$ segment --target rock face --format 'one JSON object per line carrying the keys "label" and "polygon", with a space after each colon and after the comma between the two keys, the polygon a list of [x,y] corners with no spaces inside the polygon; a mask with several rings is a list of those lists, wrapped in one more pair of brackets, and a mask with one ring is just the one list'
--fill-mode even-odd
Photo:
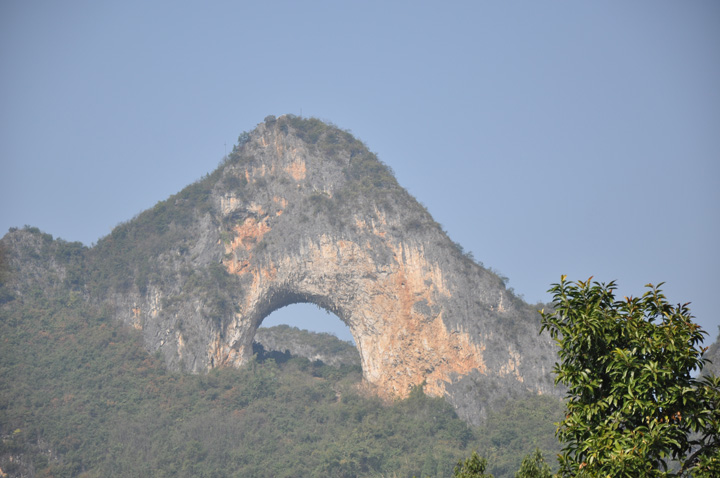
{"label": "rock face", "polygon": [[398,185],[391,171],[350,134],[316,120],[285,116],[268,118],[251,133],[242,135],[232,153],[214,173],[117,228],[89,251],[90,299],[111,306],[114,315],[143,332],[148,350],[161,352],[170,366],[196,372],[219,366],[241,366],[251,360],[253,339],[264,318],[277,309],[298,302],[310,302],[333,313],[349,326],[359,352],[365,385],[385,398],[405,397],[414,386],[423,384],[427,394],[447,397],[465,419],[477,423],[489,403],[515,394],[555,393],[550,372],[556,354],[548,336],[538,336],[540,315],[506,289],[501,278],[468,258],[416,200]]}

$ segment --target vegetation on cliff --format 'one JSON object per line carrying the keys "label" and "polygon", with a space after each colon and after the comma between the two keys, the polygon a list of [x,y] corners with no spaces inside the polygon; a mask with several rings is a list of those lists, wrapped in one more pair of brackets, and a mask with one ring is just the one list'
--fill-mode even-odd
{"label": "vegetation on cliff", "polygon": [[[91,248],[57,239],[34,228],[11,231],[0,243],[0,468],[13,476],[450,476],[457,461],[477,450],[466,471],[483,469],[497,477],[513,476],[520,466],[547,474],[540,452],[551,457],[559,450],[553,423],[564,416],[548,371],[554,359],[549,337],[538,338],[541,316],[505,287],[503,277],[473,261],[396,181],[390,169],[350,134],[324,122],[291,116],[269,117],[257,131],[241,135],[235,148],[215,172],[117,228]],[[271,311],[293,302],[308,301],[333,311],[360,296],[375,297],[384,292],[391,306],[407,295],[408,315],[374,307],[346,310],[346,319],[376,314],[365,329],[388,339],[369,356],[377,364],[396,363],[376,372],[409,380],[392,382],[405,398],[383,401],[371,393],[357,362],[341,360],[336,367],[313,359],[343,352],[329,338],[280,327],[270,339],[276,346],[254,344],[246,362],[229,360],[251,350],[254,330]],[[448,401],[424,395],[433,391],[427,374],[453,360],[445,351],[482,352],[466,369],[440,372]],[[449,331],[468,340],[448,349],[433,340]],[[437,268],[439,277],[408,274],[406,257],[414,257],[419,270]],[[326,268],[273,269],[273,264],[313,264],[313,259],[326,263]],[[319,238],[326,238],[327,255],[302,256],[301,249],[316,251]],[[373,289],[360,287],[389,276],[403,279]],[[438,324],[437,328],[406,334],[404,325]],[[450,289],[422,301],[418,297],[439,284]],[[586,458],[576,447],[564,455],[567,462]],[[380,325],[388,316],[400,324],[379,334]],[[412,350],[392,341],[402,333]],[[244,363],[246,367],[212,369],[215,365]],[[349,262],[361,250],[363,262]],[[263,292],[255,297],[244,295],[250,289]],[[342,252],[337,244],[356,244]],[[431,365],[425,352],[438,355]],[[351,292],[335,297],[343,286]],[[290,345],[277,347],[278,337]]]}
{"label": "vegetation on cliff", "polygon": [[[554,456],[558,449],[553,423],[562,419],[562,405],[551,397],[534,397],[512,402],[491,412],[482,427],[468,427],[443,400],[425,396],[419,388],[408,399],[387,404],[359,389],[360,371],[357,366],[335,367],[282,353],[259,352],[251,366],[240,369],[216,369],[206,374],[190,375],[168,371],[162,361],[144,351],[138,332],[112,319],[108,310],[83,301],[69,271],[82,266],[81,244],[69,244],[31,228],[6,237],[3,241],[20,240],[31,260],[20,268],[5,256],[5,280],[0,286],[0,295],[6,298],[0,308],[0,468],[11,476],[376,476],[450,476],[456,463],[476,450],[488,460],[483,469],[497,477],[513,477],[524,457],[522,469],[546,471],[541,456]],[[19,270],[28,275],[20,289],[16,281]],[[322,346],[322,336],[316,336],[314,346]]]}
{"label": "vegetation on cliff", "polygon": [[[443,399],[426,397],[419,388],[408,399],[386,404],[361,389],[359,366],[334,367],[296,357],[260,353],[250,366],[240,369],[223,368],[199,376],[168,371],[161,359],[144,351],[138,332],[112,319],[107,310],[85,303],[69,287],[43,288],[34,285],[0,306],[0,468],[11,476],[97,477],[160,476],[187,477],[264,476],[451,476],[454,465],[473,449],[481,449],[492,459],[495,476],[512,476],[523,456],[539,446],[549,456],[556,450],[552,422],[559,417],[560,405],[555,399],[539,397],[509,404],[504,410],[495,410],[483,428],[469,428]],[[47,238],[46,252],[54,250],[57,241]],[[54,260],[50,255],[38,258],[46,265]]]}
{"label": "vegetation on cliff", "polygon": [[[170,369],[200,372],[218,366],[243,364],[251,357],[255,330],[269,313],[293,302],[309,302],[332,312],[357,332],[358,349],[363,352],[364,380],[374,382],[379,393],[403,396],[425,379],[428,394],[455,396],[451,402],[462,418],[476,424],[483,420],[492,404],[528,393],[555,393],[548,373],[553,344],[535,333],[540,319],[535,309],[516,297],[497,273],[474,261],[433,219],[424,206],[399,185],[391,169],[349,132],[319,120],[288,115],[268,118],[253,131],[241,134],[235,147],[214,172],[116,228],[93,247],[82,251],[77,290],[94,304],[111,307],[110,315],[142,331],[146,349],[159,352]],[[498,381],[481,385],[482,394],[473,393],[486,374]],[[396,351],[391,361],[379,358],[389,347]],[[425,344],[417,354],[413,343]],[[462,348],[464,358],[453,355]],[[412,336],[401,331],[413,329]]]}

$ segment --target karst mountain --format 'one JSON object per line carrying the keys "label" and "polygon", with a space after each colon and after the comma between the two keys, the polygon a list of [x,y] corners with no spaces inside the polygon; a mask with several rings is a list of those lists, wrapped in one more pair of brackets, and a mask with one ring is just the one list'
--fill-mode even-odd
{"label": "karst mountain", "polygon": [[445,397],[465,420],[478,424],[492,403],[523,395],[556,394],[551,373],[556,354],[549,336],[539,334],[539,313],[506,288],[502,278],[463,252],[417,200],[399,185],[390,169],[348,132],[318,120],[288,115],[267,118],[252,131],[241,135],[236,146],[215,171],[121,225],[91,248],[62,242],[66,255],[76,257],[71,268],[61,260],[41,265],[33,260],[40,239],[25,230],[11,231],[2,241],[10,268],[15,271],[12,294],[22,296],[33,281],[49,287],[69,286],[79,299],[104,307],[112,317],[141,332],[147,352],[160,355],[169,368],[199,374],[218,367],[242,367],[252,359],[254,337],[264,318],[277,309],[295,303],[312,303],[332,313],[349,326],[360,356],[364,387],[386,399],[406,397],[414,387],[422,387],[427,395]]}

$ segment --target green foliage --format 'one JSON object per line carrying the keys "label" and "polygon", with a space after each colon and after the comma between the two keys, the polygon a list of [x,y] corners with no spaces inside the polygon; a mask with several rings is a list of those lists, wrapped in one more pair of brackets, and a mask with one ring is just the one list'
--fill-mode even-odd
{"label": "green foliage", "polygon": [[[357,212],[358,201],[370,200],[388,209],[399,198],[406,199],[410,196],[398,184],[390,167],[379,160],[377,156],[368,150],[364,143],[356,139],[348,132],[314,118],[308,119],[286,114],[277,120],[281,131],[292,130],[295,135],[318,150],[326,158],[337,161],[342,165],[346,181],[342,188],[335,192],[332,200],[323,201],[319,196],[311,196],[312,207],[317,211],[322,210],[331,217],[347,208],[352,208],[353,212]],[[396,194],[394,202],[389,199],[391,194]]]}
{"label": "green foliage", "polygon": [[473,451],[471,457],[463,461],[458,462],[457,466],[455,467],[453,476],[457,478],[480,478],[484,477],[493,478],[493,474],[486,474],[485,470],[487,466],[487,460],[478,456],[477,452]]}
{"label": "green foliage", "polygon": [[331,356],[346,358],[348,363],[360,363],[360,358],[357,350],[351,343],[344,341],[329,333],[316,333],[294,327],[285,324],[281,324],[276,326],[259,329],[256,339],[257,341],[262,335],[272,337],[276,343],[286,344],[292,347],[293,344],[311,349],[314,355]]}
{"label": "green foliage", "polygon": [[525,457],[518,472],[516,473],[515,478],[552,478],[552,472],[549,466],[545,461],[539,449],[537,449],[532,454]]}
{"label": "green foliage", "polygon": [[[486,428],[474,429],[461,420],[445,400],[426,396],[419,386],[405,399],[389,405],[358,387],[362,372],[358,366],[334,367],[285,354],[259,354],[256,360],[241,369],[215,369],[199,376],[168,372],[160,359],[145,352],[139,335],[111,319],[109,313],[81,300],[67,300],[73,292],[64,287],[24,291],[23,298],[0,306],[0,442],[0,467],[7,472],[34,469],[37,476],[71,476],[98,477],[127,476],[219,477],[230,476],[351,476],[452,477],[454,464],[472,450],[487,447],[484,437],[517,436],[508,442],[506,455],[527,454],[526,444],[546,442],[553,433],[536,426],[535,418],[551,422],[553,415],[547,405],[517,404],[490,416]],[[194,277],[209,288],[227,279],[221,270],[207,270]],[[505,464],[513,460],[493,447],[493,459]],[[522,420],[523,410],[537,410],[537,417]],[[503,432],[503,422],[512,428],[512,433]],[[54,255],[53,246],[41,254]]]}
{"label": "green foliage", "polygon": [[[34,236],[24,252],[25,267],[57,270],[46,288],[44,282],[21,284],[22,293],[0,307],[0,468],[14,476],[34,469],[35,476],[324,476],[352,476],[451,477],[454,464],[473,449],[484,449],[498,465],[490,469],[497,477],[509,477],[518,468],[514,461],[537,446],[545,451],[553,433],[550,424],[556,413],[548,396],[514,402],[490,415],[484,428],[470,428],[443,398],[427,397],[419,386],[407,398],[388,405],[359,387],[361,372],[359,365],[335,367],[286,354],[259,352],[255,360],[241,369],[218,369],[197,376],[168,372],[159,355],[148,355],[138,334],[111,319],[111,313],[83,300],[72,281],[61,280],[67,267],[85,267],[86,253],[81,245],[57,240],[38,231],[27,231]],[[231,287],[227,281],[235,280],[218,263],[205,268],[179,270],[184,290],[202,294],[210,310],[226,307],[221,293],[213,303],[213,293]],[[330,344],[319,336],[321,350],[336,354],[339,340]],[[292,336],[314,345],[307,333],[285,327]],[[186,300],[181,292],[173,300]],[[163,304],[170,311],[174,304]]]}
{"label": "green foliage", "polygon": [[237,143],[236,147],[240,148],[251,140],[249,132],[244,132],[239,135]]}
{"label": "green foliage", "polygon": [[361,190],[371,191],[378,189],[394,189],[398,184],[391,169],[377,158],[373,153],[368,152],[351,158],[349,165],[346,169],[345,173],[348,180],[354,181]]}
{"label": "green foliage", "polygon": [[[552,286],[554,313],[542,313],[542,330],[547,330],[558,343],[560,362],[555,366],[556,381],[568,386],[567,415],[559,424],[558,436],[564,447],[559,459],[561,476],[683,476],[697,468],[701,456],[708,467],[720,444],[718,424],[718,380],[712,379],[696,380],[691,373],[703,367],[702,351],[699,347],[705,333],[692,319],[687,304],[671,306],[658,287],[650,285],[643,297],[615,300],[615,282],[604,284],[592,281],[569,283],[563,275],[560,283]],[[668,468],[674,459],[683,465],[679,472]]]}
{"label": "green foliage", "polygon": [[212,208],[211,193],[213,185],[220,173],[219,169],[210,176],[188,186],[179,193],[159,202],[152,208],[141,213],[130,221],[116,226],[110,234],[100,240],[94,248],[89,251],[90,262],[89,271],[91,278],[87,282],[96,296],[103,297],[108,291],[115,290],[126,292],[134,285],[144,294],[149,284],[163,279],[158,275],[157,261],[165,254],[185,254],[192,246],[192,230],[197,219],[210,212]]}
{"label": "green foliage", "polygon": [[223,178],[223,182],[225,187],[228,191],[233,191],[237,193],[239,192],[241,197],[244,190],[248,183],[246,177],[243,175],[237,175],[229,174]]}
{"label": "green foliage", "polygon": [[700,456],[697,464],[692,470],[694,478],[717,478],[720,474],[720,451],[716,449],[715,454],[705,454]]}
{"label": "green foliage", "polygon": [[[280,124],[281,130],[288,131],[287,126],[292,127],[295,135],[307,143],[315,145],[319,142],[325,133],[333,127],[316,118],[303,118],[292,115],[286,115],[280,118]],[[333,143],[332,138],[328,142]]]}
{"label": "green foliage", "polygon": [[69,289],[76,290],[80,290],[85,283],[85,254],[87,249],[81,242],[67,242],[58,238],[54,245],[54,259],[64,267],[65,273],[64,283]]}
{"label": "green foliage", "polygon": [[[64,292],[27,291],[22,302],[0,306],[0,418],[0,466],[4,470],[35,468],[37,476],[182,476],[374,476],[385,474],[408,477],[426,472],[424,476],[450,476],[453,465],[478,438],[445,401],[416,392],[408,399],[389,405],[358,390],[359,367],[336,368],[292,356],[282,363],[263,357],[240,369],[219,369],[197,376],[168,372],[161,360],[145,353],[139,335],[110,319],[106,313],[79,300],[68,305]],[[10,456],[22,456],[24,461],[10,460]]]}
{"label": "green foliage", "polygon": [[313,213],[316,214],[323,212],[327,214],[332,214],[334,208],[336,207],[333,201],[327,193],[320,191],[315,191],[311,193],[308,199],[313,209]]}
{"label": "green foliage", "polygon": [[276,116],[272,115],[269,115],[264,118],[264,122],[267,126],[271,126],[274,125],[277,120]]}
{"label": "green foliage", "polygon": [[697,419],[699,426],[699,437],[692,443],[697,447],[690,459],[686,460],[686,468],[689,468],[694,478],[708,478],[720,476],[720,377],[709,374],[703,376],[696,391],[698,395],[697,401],[704,406],[699,412]]}
{"label": "green foliage", "polygon": [[10,271],[9,257],[6,251],[4,246],[0,243],[0,285],[4,284],[9,278],[11,270]]}

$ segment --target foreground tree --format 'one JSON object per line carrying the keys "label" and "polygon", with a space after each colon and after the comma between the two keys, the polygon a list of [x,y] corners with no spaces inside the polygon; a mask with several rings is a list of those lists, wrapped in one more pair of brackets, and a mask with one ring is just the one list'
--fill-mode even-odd
{"label": "foreground tree", "polygon": [[536,449],[535,452],[525,457],[518,472],[515,474],[515,478],[552,478],[552,473],[550,467],[545,461],[539,449]]}
{"label": "foreground tree", "polygon": [[691,374],[704,366],[700,344],[706,334],[692,319],[687,304],[671,306],[658,287],[648,285],[648,291],[640,298],[615,299],[616,283],[603,284],[591,281],[571,283],[563,275],[560,283],[552,285],[554,311],[542,312],[542,331],[547,330],[559,345],[559,362],[555,365],[556,382],[568,386],[566,418],[558,425],[558,436],[563,445],[558,476],[648,477],[653,476],[720,476],[720,413],[718,409],[720,382],[713,376],[698,381]]}
{"label": "foreground tree", "polygon": [[473,451],[472,456],[464,461],[460,461],[454,469],[454,478],[493,478],[493,475],[485,472],[487,465],[487,460],[484,458],[480,458],[477,452]]}

